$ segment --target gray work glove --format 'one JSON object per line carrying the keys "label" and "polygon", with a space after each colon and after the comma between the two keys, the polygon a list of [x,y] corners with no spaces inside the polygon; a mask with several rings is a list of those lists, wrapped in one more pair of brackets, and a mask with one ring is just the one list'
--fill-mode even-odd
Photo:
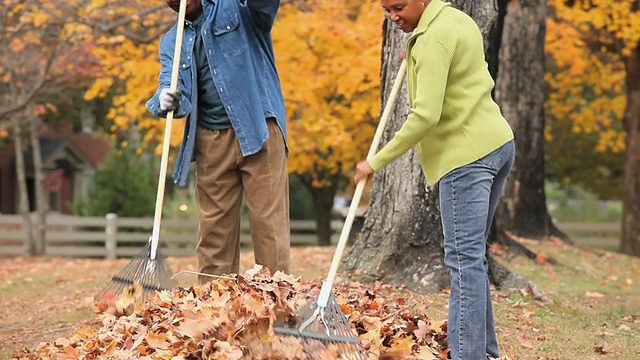
{"label": "gray work glove", "polygon": [[180,108],[181,94],[179,90],[171,91],[168,87],[161,90],[159,95],[160,109],[165,112],[174,111]]}

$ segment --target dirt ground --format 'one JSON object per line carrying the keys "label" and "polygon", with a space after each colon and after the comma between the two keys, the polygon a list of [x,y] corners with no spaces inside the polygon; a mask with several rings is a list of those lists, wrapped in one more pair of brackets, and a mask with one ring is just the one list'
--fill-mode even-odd
{"label": "dirt ground", "polygon": [[[526,244],[541,253],[558,260],[559,265],[537,262],[522,258],[504,262],[508,267],[536,283],[549,298],[548,302],[537,301],[523,291],[496,290],[493,294],[494,307],[500,344],[503,353],[514,359],[556,360],[561,359],[640,359],[640,260],[608,252],[574,249],[561,244],[548,242],[541,244],[532,242]],[[0,259],[0,359],[8,359],[22,348],[35,349],[40,342],[50,342],[69,335],[82,324],[93,324],[96,319],[92,306],[94,296],[109,283],[111,276],[121,270],[130,260],[77,259],[48,257],[27,258],[19,257],[5,257]],[[309,247],[292,249],[292,272],[306,281],[320,283],[328,270],[334,248]],[[408,290],[398,290],[398,294],[412,297],[416,305],[435,321],[445,321],[447,314],[447,293],[407,295]],[[175,273],[183,270],[195,270],[195,258],[170,258],[169,262]],[[242,270],[253,267],[253,254],[247,250],[241,255]],[[183,274],[178,277],[180,285],[195,284],[195,275]]]}
{"label": "dirt ground", "polygon": [[[65,336],[84,322],[91,322],[94,318],[93,297],[109,284],[111,276],[117,273],[129,263],[131,259],[120,259],[111,261],[100,259],[84,259],[45,257],[26,258],[22,257],[0,257],[0,359],[9,359],[14,352],[22,347],[33,348],[42,341],[52,341],[61,336]],[[298,275],[310,280],[321,278],[328,270],[334,248],[296,248],[292,257],[292,267]],[[169,258],[169,263],[175,273],[185,270],[197,270],[195,258]],[[249,269],[254,265],[253,253],[248,250],[242,253],[241,262],[241,269]],[[180,285],[190,285],[195,283],[196,279],[195,275],[185,273],[176,277]]]}

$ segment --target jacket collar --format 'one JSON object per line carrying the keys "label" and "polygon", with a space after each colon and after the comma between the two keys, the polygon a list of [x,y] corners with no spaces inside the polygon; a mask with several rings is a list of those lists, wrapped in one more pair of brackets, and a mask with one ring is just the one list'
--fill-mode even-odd
{"label": "jacket collar", "polygon": [[426,31],[429,25],[437,16],[444,8],[451,6],[451,4],[447,2],[443,2],[442,0],[431,0],[423,12],[410,40]]}

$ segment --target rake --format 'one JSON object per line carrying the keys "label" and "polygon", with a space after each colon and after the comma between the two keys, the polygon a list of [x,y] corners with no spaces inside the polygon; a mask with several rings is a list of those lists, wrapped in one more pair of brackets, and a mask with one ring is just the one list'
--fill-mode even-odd
{"label": "rake", "polygon": [[[321,287],[319,294],[306,303],[298,312],[294,318],[289,319],[284,323],[279,323],[274,329],[275,334],[292,336],[314,341],[319,341],[326,345],[337,346],[340,350],[340,359],[365,359],[365,355],[359,344],[359,339],[354,333],[333,292],[333,286],[355,216],[367,179],[361,179],[357,185],[340,236],[332,261],[329,272]],[[406,70],[406,61],[403,60],[395,80],[388,100],[385,107],[367,156],[369,160],[376,152],[389,117],[402,84]]]}
{"label": "rake", "polygon": [[[175,282],[172,278],[172,271],[166,260],[160,253],[158,248],[160,229],[161,216],[163,205],[172,122],[174,117],[174,110],[167,112],[162,152],[153,226],[152,233],[147,244],[133,260],[116,275],[112,277],[112,282],[97,296],[101,297],[120,294],[127,290],[132,295],[141,295],[145,300],[149,293],[169,289],[175,287]],[[170,86],[171,91],[175,91],[177,87],[183,34],[185,21],[187,0],[181,0],[178,15],[177,29]],[[143,294],[133,294],[140,286]]]}

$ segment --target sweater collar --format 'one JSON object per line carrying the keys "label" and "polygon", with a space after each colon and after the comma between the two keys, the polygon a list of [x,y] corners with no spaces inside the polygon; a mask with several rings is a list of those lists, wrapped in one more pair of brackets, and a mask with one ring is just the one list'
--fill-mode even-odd
{"label": "sweater collar", "polygon": [[431,0],[423,12],[411,38],[416,36],[425,32],[430,24],[444,8],[449,7],[451,4],[447,2],[443,2],[442,0]]}

